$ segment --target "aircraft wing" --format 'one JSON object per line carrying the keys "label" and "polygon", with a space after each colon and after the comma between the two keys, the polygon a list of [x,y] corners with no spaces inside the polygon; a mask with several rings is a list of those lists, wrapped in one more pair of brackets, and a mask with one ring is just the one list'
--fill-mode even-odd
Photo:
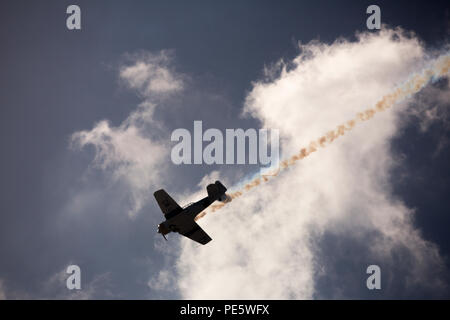
{"label": "aircraft wing", "polygon": [[165,190],[162,189],[155,192],[154,191],[154,196],[164,215],[165,215],[176,210],[181,211],[182,209],[170,196]]}
{"label": "aircraft wing", "polygon": [[192,222],[192,226],[189,228],[185,228],[188,230],[185,232],[180,232],[180,234],[189,238],[192,240],[204,245],[211,241],[212,240],[209,236],[198,224],[193,221]]}

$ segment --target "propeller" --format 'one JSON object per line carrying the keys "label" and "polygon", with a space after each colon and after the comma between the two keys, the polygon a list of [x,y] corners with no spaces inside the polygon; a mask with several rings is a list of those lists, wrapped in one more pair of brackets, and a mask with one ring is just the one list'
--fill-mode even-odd
{"label": "propeller", "polygon": [[167,237],[166,239],[165,234],[161,231],[161,227],[159,224],[158,227],[157,232],[161,234],[164,238],[167,242]]}

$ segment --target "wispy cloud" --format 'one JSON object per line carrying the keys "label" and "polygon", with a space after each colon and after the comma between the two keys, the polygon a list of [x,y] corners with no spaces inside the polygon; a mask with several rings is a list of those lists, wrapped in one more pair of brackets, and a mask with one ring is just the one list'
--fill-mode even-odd
{"label": "wispy cloud", "polygon": [[113,298],[118,296],[111,293],[110,286],[111,281],[109,272],[96,275],[89,281],[86,281],[83,273],[81,273],[81,278],[82,280],[80,289],[69,290],[66,285],[66,281],[70,275],[66,273],[66,268],[63,269],[54,274],[46,280],[42,286],[45,299],[57,299],[80,300],[85,300],[103,298]]}
{"label": "wispy cloud", "polygon": [[170,65],[171,59],[169,52],[162,51],[156,54],[144,53],[128,56],[127,63],[120,67],[119,77],[129,87],[138,91],[143,97],[142,103],[117,127],[113,126],[106,120],[100,121],[90,130],[85,130],[77,132],[72,135],[72,146],[80,148],[90,145],[94,147],[95,151],[94,163],[100,168],[111,172],[111,179],[124,181],[132,197],[132,206],[128,213],[130,217],[135,216],[149,197],[149,187],[158,184],[166,167],[167,161],[168,147],[165,141],[161,141],[156,137],[151,135],[151,128],[160,128],[153,120],[153,112],[161,99],[183,89],[183,83],[182,76],[173,71]]}
{"label": "wispy cloud", "polygon": [[156,95],[170,94],[182,90],[184,86],[183,76],[175,71],[171,65],[173,52],[164,50],[155,54],[148,52],[142,52],[142,53],[128,56],[131,63],[124,65],[120,68],[120,78],[125,82],[127,86],[138,91],[142,95],[148,97],[153,97]]}

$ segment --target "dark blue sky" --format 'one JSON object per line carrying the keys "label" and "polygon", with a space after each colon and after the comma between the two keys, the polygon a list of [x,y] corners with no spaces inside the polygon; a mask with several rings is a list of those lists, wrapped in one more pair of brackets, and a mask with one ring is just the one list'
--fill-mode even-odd
{"label": "dark blue sky", "polygon": [[[118,199],[107,205],[97,205],[88,209],[96,213],[88,224],[59,219],[61,209],[82,184],[79,179],[90,165],[93,153],[91,149],[76,153],[69,149],[69,137],[74,132],[90,128],[99,120],[108,119],[115,125],[120,124],[140,101],[139,97],[122,86],[117,79],[117,69],[127,53],[171,49],[175,54],[175,65],[178,72],[190,75],[209,92],[215,92],[226,98],[219,106],[199,107],[199,111],[208,119],[211,127],[225,127],[232,122],[237,127],[257,126],[256,121],[236,116],[253,81],[261,78],[263,67],[283,58],[292,59],[298,52],[295,45],[297,41],[305,43],[315,39],[329,43],[340,37],[353,38],[356,31],[365,31],[366,9],[374,1],[61,1],[29,1],[5,0],[0,3],[0,64],[1,145],[0,260],[0,277],[13,296],[52,297],[57,293],[42,289],[42,283],[73,260],[85,268],[87,281],[100,273],[111,273],[111,291],[125,298],[159,298],[161,293],[151,293],[145,284],[154,269],[160,268],[165,263],[152,246],[154,224],[159,218],[140,215],[134,222],[119,213],[121,206]],[[423,135],[412,120],[395,142],[395,150],[405,156],[404,166],[395,173],[393,183],[396,192],[410,207],[417,208],[416,224],[425,237],[438,245],[449,267],[450,241],[448,233],[450,201],[448,197],[448,184],[450,180],[448,145],[436,154],[436,142],[445,137],[450,140],[447,126],[439,124]],[[428,48],[441,48],[449,36],[449,7],[447,1],[376,1],[382,11],[382,23],[414,31]],[[67,5],[77,3],[82,9],[82,31],[68,31],[65,26]],[[98,197],[108,200],[115,195],[115,186],[104,187],[107,183],[99,172],[94,172],[98,177],[97,186],[90,186],[92,190],[105,189]],[[198,168],[191,172],[178,172],[196,181],[211,169]],[[214,119],[215,107],[228,110],[228,119]],[[190,119],[175,119],[169,125],[175,128],[192,121],[197,115]],[[108,222],[98,213],[109,210],[115,218]],[[192,97],[190,104],[195,104],[205,97]],[[169,293],[166,297],[177,297],[176,293]],[[108,297],[103,293],[97,297]]]}

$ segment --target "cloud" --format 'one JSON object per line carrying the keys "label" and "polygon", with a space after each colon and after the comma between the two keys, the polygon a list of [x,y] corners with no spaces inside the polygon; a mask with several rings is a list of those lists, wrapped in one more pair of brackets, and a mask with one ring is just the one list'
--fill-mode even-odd
{"label": "cloud", "polygon": [[153,97],[156,95],[170,94],[182,90],[184,86],[183,76],[174,71],[171,65],[173,55],[170,51],[164,50],[154,54],[147,52],[141,53],[137,55],[131,55],[129,58],[133,63],[125,65],[120,68],[120,77],[125,83],[129,87],[136,90],[142,95],[148,97]]}
{"label": "cloud", "polygon": [[88,131],[81,131],[73,134],[72,139],[77,146],[82,147],[89,145],[95,146],[95,156],[94,163],[103,170],[111,170],[113,179],[125,182],[130,191],[132,199],[132,203],[129,215],[134,216],[142,207],[146,200],[149,187],[158,182],[161,177],[161,170],[164,166],[164,161],[168,152],[167,148],[161,143],[143,135],[139,127],[133,124],[123,124],[118,127],[113,127],[106,121],[101,121],[95,125],[93,129]]}
{"label": "cloud", "polygon": [[[81,273],[81,288],[77,289],[69,290],[66,284],[67,280],[70,275],[66,273],[67,267],[66,267],[51,276],[50,278],[46,280],[42,286],[44,296],[50,299],[79,300],[85,300],[103,298],[111,298],[115,297],[110,289],[110,272],[95,275],[89,282],[84,279],[84,272]],[[73,264],[71,263],[67,265]]]}
{"label": "cloud", "polygon": [[450,113],[449,109],[450,103],[450,83],[446,78],[440,83],[434,86],[429,86],[420,94],[416,98],[414,102],[414,108],[410,108],[407,114],[411,117],[410,121],[414,121],[418,122],[419,128],[422,133],[429,132],[434,125],[441,125],[444,130],[440,130],[441,134],[439,135],[437,145],[432,157],[435,157],[443,150],[447,147],[450,142],[446,134],[450,127]]}
{"label": "cloud", "polygon": [[124,182],[131,198],[131,207],[128,213],[131,218],[143,207],[149,196],[149,188],[161,181],[161,177],[167,167],[168,146],[165,141],[161,141],[154,133],[162,128],[153,119],[153,112],[162,98],[166,98],[170,95],[183,89],[183,83],[182,76],[173,71],[170,65],[171,59],[170,54],[166,51],[162,51],[156,54],[144,53],[137,55],[128,56],[128,63],[120,67],[119,77],[129,87],[136,90],[142,95],[143,99],[136,110],[131,113],[119,126],[115,127],[105,120],[100,121],[90,130],[85,130],[73,133],[71,141],[74,148],[82,148],[89,145],[93,146],[95,150],[94,164],[100,169],[110,172],[109,176],[115,181]]}
{"label": "cloud", "polygon": [[[392,194],[391,171],[400,163],[389,142],[396,136],[403,123],[403,116],[410,103],[403,103],[362,124],[328,147],[306,158],[280,175],[199,221],[214,240],[203,248],[186,239],[181,239],[181,254],[177,262],[178,288],[182,297],[188,299],[299,299],[319,297],[347,298],[359,289],[359,295],[368,294],[365,284],[365,272],[368,265],[379,264],[387,282],[382,283],[386,297],[412,296],[417,288],[437,294],[446,288],[441,279],[444,266],[437,247],[424,239],[413,223],[414,211]],[[386,29],[377,33],[361,33],[354,42],[342,39],[331,44],[315,42],[301,46],[301,52],[292,62],[275,64],[282,67],[280,71],[269,70],[267,78],[256,82],[247,97],[243,112],[260,120],[263,127],[280,129],[284,156],[297,153],[300,148],[374,104],[426,64],[428,55],[418,39],[399,30]],[[326,277],[328,286],[319,286]],[[344,266],[338,267],[336,260]]]}
{"label": "cloud", "polygon": [[168,270],[162,270],[148,282],[148,286],[152,289],[157,290],[171,290],[173,287],[173,281],[174,283],[173,274]]}

